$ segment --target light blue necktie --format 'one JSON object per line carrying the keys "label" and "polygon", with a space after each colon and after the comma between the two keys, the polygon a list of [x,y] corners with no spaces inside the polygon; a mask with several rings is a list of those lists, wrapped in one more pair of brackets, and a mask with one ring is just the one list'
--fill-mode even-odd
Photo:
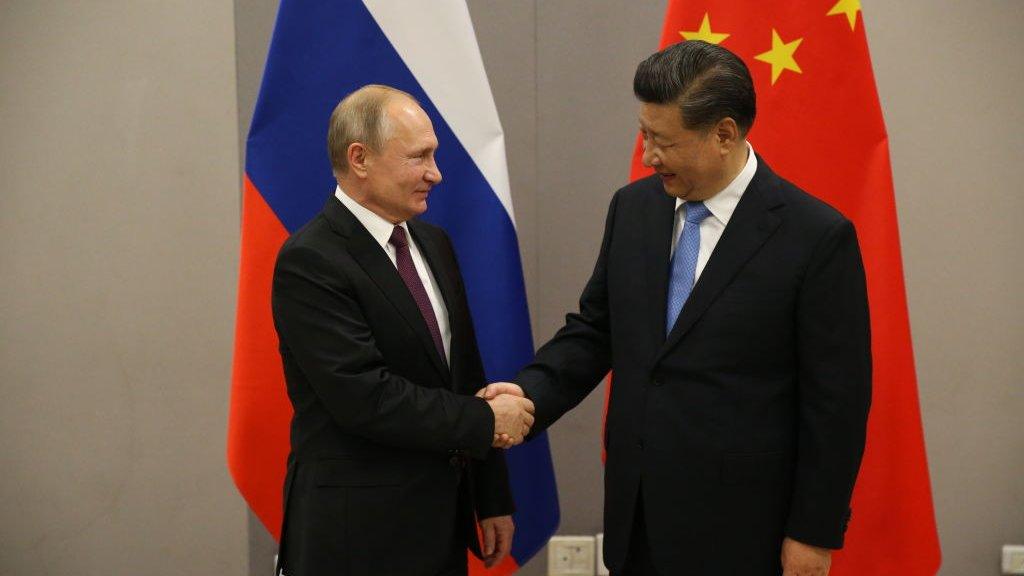
{"label": "light blue necktie", "polygon": [[684,202],[686,222],[676,246],[671,263],[671,272],[668,293],[666,323],[666,335],[671,331],[685,303],[693,288],[696,268],[700,246],[700,223],[711,214],[708,208],[701,202]]}

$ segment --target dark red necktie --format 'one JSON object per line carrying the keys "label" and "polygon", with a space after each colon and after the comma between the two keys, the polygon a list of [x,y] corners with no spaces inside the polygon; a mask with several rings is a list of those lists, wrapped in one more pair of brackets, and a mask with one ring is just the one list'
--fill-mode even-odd
{"label": "dark red necktie", "polygon": [[389,242],[396,250],[396,264],[399,274],[405,283],[418,307],[425,322],[438,352],[442,359],[446,359],[445,351],[436,316],[425,288],[417,272],[411,256],[408,239],[405,230],[400,226],[395,226]]}

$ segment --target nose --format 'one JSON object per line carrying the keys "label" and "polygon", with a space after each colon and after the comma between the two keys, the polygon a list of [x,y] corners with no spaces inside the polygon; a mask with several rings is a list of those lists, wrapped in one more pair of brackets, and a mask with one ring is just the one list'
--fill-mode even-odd
{"label": "nose", "polygon": [[642,149],[642,158],[641,156],[642,164],[646,167],[651,167],[660,164],[660,162],[656,155],[653,153],[645,140],[641,141]]}
{"label": "nose", "polygon": [[435,161],[432,159],[430,165],[424,175],[424,179],[434,185],[439,184],[442,180],[442,176],[440,171]]}

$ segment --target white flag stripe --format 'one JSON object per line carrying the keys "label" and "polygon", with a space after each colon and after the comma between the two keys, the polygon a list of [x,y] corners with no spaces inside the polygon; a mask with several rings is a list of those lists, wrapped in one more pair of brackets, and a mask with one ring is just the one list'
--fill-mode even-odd
{"label": "white flag stripe", "polygon": [[437,0],[429,2],[394,0],[363,0],[366,6],[389,40],[483,174],[514,224],[515,220],[512,206],[503,132],[486,75],[468,10],[464,0]]}

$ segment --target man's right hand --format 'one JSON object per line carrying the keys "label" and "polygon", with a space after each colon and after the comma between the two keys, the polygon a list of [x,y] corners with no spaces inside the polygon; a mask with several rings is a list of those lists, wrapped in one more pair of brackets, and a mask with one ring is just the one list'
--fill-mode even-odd
{"label": "man's right hand", "polygon": [[831,550],[802,543],[786,536],[783,542],[782,548],[781,561],[783,568],[783,576],[828,576],[831,563]]}
{"label": "man's right hand", "polygon": [[534,422],[534,404],[528,399],[507,393],[498,395],[486,400],[494,413],[495,421],[493,447],[506,448],[520,444],[528,433]]}

